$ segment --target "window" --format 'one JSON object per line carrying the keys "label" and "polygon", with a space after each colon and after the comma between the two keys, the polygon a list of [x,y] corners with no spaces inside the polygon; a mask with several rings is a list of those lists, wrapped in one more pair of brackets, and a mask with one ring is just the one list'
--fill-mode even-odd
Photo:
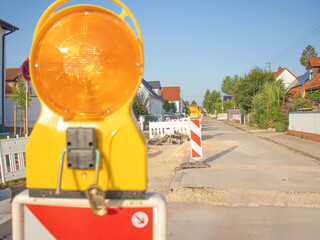
{"label": "window", "polygon": [[310,69],[309,72],[309,83],[313,78],[313,69]]}

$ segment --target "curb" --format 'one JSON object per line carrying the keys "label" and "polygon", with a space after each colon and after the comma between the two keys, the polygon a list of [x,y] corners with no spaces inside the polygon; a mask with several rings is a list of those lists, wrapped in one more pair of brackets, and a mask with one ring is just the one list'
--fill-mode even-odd
{"label": "curb", "polygon": [[[175,175],[173,178],[171,186],[171,190],[173,191],[179,188],[181,186],[179,186],[182,180],[184,173],[183,168],[182,170],[179,166],[174,169],[176,174]],[[182,165],[184,163],[188,163],[191,155],[191,151],[187,151],[182,161]]]}
{"label": "curb", "polygon": [[9,188],[5,188],[7,189],[0,190],[0,239],[1,239],[11,234],[12,228],[12,222],[11,199],[11,189]]}
{"label": "curb", "polygon": [[292,147],[277,141],[271,138],[263,136],[261,136],[257,134],[252,134],[254,133],[250,131],[232,124],[228,122],[225,122],[225,124],[226,124],[233,127],[246,132],[250,134],[255,135],[259,138],[265,140],[272,142],[276,144],[284,147],[292,151],[299,153],[303,155],[317,160],[320,161],[320,157],[314,155],[306,152],[302,150]]}

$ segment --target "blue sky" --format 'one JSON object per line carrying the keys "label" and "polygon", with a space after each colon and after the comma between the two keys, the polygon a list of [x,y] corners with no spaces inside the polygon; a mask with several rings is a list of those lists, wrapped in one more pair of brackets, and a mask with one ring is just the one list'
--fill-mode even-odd
{"label": "blue sky", "polygon": [[[276,71],[279,66],[286,67],[297,76],[302,75],[305,71],[299,61],[303,49],[309,44],[313,45],[320,56],[320,0],[270,0],[266,1],[250,0],[231,0],[227,1],[203,0],[192,1],[188,0],[122,0],[134,14],[139,24],[143,35],[145,64],[144,77],[147,81],[161,81],[161,86],[180,86],[184,100],[190,101],[194,100],[201,106],[205,89],[213,89],[220,90],[222,79],[227,75],[243,75],[255,66],[266,68],[266,63],[271,62],[271,70]],[[41,15],[54,0],[1,0],[0,18],[20,28],[21,29],[7,37],[6,60],[6,67],[19,67],[29,54],[32,43],[34,29]],[[75,0],[74,3],[91,3],[109,7],[108,0]]]}

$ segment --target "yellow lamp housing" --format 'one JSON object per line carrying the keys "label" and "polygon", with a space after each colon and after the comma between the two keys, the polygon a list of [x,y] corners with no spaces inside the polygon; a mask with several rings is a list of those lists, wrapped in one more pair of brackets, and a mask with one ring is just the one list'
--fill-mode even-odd
{"label": "yellow lamp housing", "polygon": [[199,116],[199,110],[197,106],[195,105],[191,105],[190,108],[190,113],[191,111],[190,118],[198,118]]}
{"label": "yellow lamp housing", "polygon": [[[136,120],[132,112],[132,100],[142,80],[143,64],[143,55],[142,38],[140,29],[133,15],[127,7],[118,0],[109,0],[122,7],[122,13],[118,15],[110,10],[101,7],[89,5],[76,5],[54,12],[57,8],[71,0],[56,0],[44,13],[39,21],[35,31],[30,57],[30,69],[32,82],[41,103],[41,113],[28,142],[26,150],[27,168],[27,184],[31,196],[40,197],[84,197],[84,193],[94,182],[100,187],[108,198],[142,198],[146,189],[146,154],[145,139],[142,133],[136,128]],[[127,16],[131,18],[137,31],[137,36],[124,19]],[[86,160],[83,164],[81,159]]]}

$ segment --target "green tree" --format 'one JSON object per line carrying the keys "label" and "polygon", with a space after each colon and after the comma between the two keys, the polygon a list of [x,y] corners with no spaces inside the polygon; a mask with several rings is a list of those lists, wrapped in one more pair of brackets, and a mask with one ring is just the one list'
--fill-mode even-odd
{"label": "green tree", "polygon": [[214,105],[214,111],[217,110],[217,113],[221,113],[223,112],[222,108],[223,104],[221,97],[217,97],[219,98],[216,98]]}
{"label": "green tree", "polygon": [[215,108],[215,104],[218,98],[221,98],[221,93],[215,90],[211,90],[213,91],[211,92],[207,89],[206,93],[205,93],[203,102],[202,103],[203,108],[205,108],[208,113],[214,113]]}
{"label": "green tree", "polygon": [[145,99],[143,94],[142,93],[138,93],[135,97],[133,103],[133,110],[136,117],[138,119],[139,116],[142,115],[148,115],[148,111],[146,106],[147,104],[148,99]]}
{"label": "green tree", "polygon": [[226,76],[223,80],[221,86],[221,91],[226,94],[230,94],[229,95],[233,94],[234,89],[236,85],[240,79],[241,78],[237,75],[234,75],[234,77]]}
{"label": "green tree", "polygon": [[280,109],[284,104],[285,88],[282,81],[273,81],[271,82],[265,82],[260,92],[256,94],[253,98],[252,102],[253,108],[253,115],[258,126],[262,128],[275,127],[275,125],[280,119]]}
{"label": "green tree", "polygon": [[165,100],[164,103],[163,107],[165,111],[166,112],[170,112],[170,104],[168,100]]}
{"label": "green tree", "polygon": [[302,55],[300,59],[300,62],[302,66],[306,66],[307,62],[308,62],[308,58],[315,57],[317,57],[317,53],[315,49],[312,45],[309,45],[303,50]]}
{"label": "green tree", "polygon": [[191,105],[195,105],[198,106],[195,100],[194,99],[191,103]]}
{"label": "green tree", "polygon": [[[25,119],[26,111],[26,91],[25,80],[22,75],[17,76],[17,80],[13,89],[13,94],[10,96],[9,97],[13,102],[15,105],[22,109],[22,111],[21,115],[19,114],[18,113],[18,117],[20,117],[20,136],[22,133],[22,119]],[[30,106],[31,98],[31,94],[28,94],[27,102],[28,106],[27,104],[28,108]]]}
{"label": "green tree", "polygon": [[[25,81],[22,75],[17,76],[17,80],[13,89],[13,93],[9,98],[13,101],[15,105],[21,107],[19,108],[25,109],[26,107],[26,94]],[[28,107],[30,106],[31,98],[31,94],[29,94],[28,97]]]}
{"label": "green tree", "polygon": [[177,108],[175,103],[174,102],[170,102],[167,100],[165,100],[164,104],[163,108],[164,107],[165,112],[171,113],[175,113],[177,112]]}
{"label": "green tree", "polygon": [[214,90],[213,89],[211,93],[207,88],[207,90],[204,97],[203,104],[203,108],[205,108],[208,113],[214,113],[215,108],[215,104],[218,98],[221,98],[221,93],[218,91]]}
{"label": "green tree", "polygon": [[177,108],[175,102],[171,102],[170,105],[170,112],[172,113],[176,113],[177,112]]}
{"label": "green tree", "polygon": [[234,100],[232,100],[228,99],[227,101],[223,101],[223,103],[224,111],[222,112],[228,112],[226,111],[230,108],[233,108],[234,106]]}
{"label": "green tree", "polygon": [[202,106],[206,109],[207,109],[210,101],[210,91],[211,90],[207,89],[204,95],[204,99],[202,103]]}
{"label": "green tree", "polygon": [[190,115],[191,112],[189,107],[188,106],[184,106],[184,113],[188,115]]}
{"label": "green tree", "polygon": [[269,73],[265,72],[261,69],[257,67],[255,67],[243,78],[240,79],[234,89],[234,94],[236,103],[240,105],[242,109],[246,110],[244,111],[250,112],[252,108],[252,102],[253,96],[259,92],[262,88],[263,84],[266,82],[270,82],[275,81],[273,75]]}

